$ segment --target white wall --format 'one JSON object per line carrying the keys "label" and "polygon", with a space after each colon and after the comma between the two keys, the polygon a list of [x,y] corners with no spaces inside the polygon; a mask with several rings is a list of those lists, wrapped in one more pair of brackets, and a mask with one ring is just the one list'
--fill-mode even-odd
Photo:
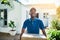
{"label": "white wall", "polygon": [[56,9],[44,9],[38,8],[40,9],[36,8],[38,13],[39,13],[39,17],[43,22],[45,26],[47,22],[47,19],[46,21],[43,17],[43,13],[48,13],[49,15],[48,16],[48,26],[52,26],[50,24],[52,19],[50,18],[54,18],[50,16],[52,15],[56,15]]}
{"label": "white wall", "polygon": [[13,4],[14,2],[14,10],[13,10],[9,12],[8,10],[8,23],[11,19],[12,20],[15,22],[16,26],[17,33],[20,34],[20,33],[22,26],[23,22],[26,18],[26,7],[25,6],[14,1]]}
{"label": "white wall", "polygon": [[21,28],[22,28],[24,21],[28,18],[26,16],[27,12],[26,12],[28,8],[26,6],[22,5],[21,8],[22,8],[21,13]]}

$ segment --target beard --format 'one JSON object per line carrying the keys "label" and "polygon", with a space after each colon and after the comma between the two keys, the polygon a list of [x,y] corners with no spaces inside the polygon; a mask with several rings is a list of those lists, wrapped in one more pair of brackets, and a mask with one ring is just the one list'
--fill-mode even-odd
{"label": "beard", "polygon": [[32,19],[33,18],[37,16],[35,14],[31,14]]}

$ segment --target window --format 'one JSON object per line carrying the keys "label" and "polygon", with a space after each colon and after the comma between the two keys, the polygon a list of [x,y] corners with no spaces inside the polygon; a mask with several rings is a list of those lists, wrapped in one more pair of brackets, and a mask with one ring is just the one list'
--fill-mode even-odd
{"label": "window", "polygon": [[0,9],[0,26],[5,26],[6,25],[7,27],[7,9]]}

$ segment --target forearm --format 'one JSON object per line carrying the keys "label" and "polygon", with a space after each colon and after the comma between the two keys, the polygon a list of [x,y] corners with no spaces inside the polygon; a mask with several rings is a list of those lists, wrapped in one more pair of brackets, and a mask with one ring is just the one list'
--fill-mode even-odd
{"label": "forearm", "polygon": [[23,34],[22,32],[20,35],[20,38]]}
{"label": "forearm", "polygon": [[21,40],[21,38],[23,34],[22,32],[20,35],[20,40]]}
{"label": "forearm", "polygon": [[21,40],[21,38],[25,30],[26,29],[22,29],[20,36],[20,40]]}
{"label": "forearm", "polygon": [[45,32],[42,33],[46,36],[47,36]]}
{"label": "forearm", "polygon": [[46,36],[47,36],[45,30],[42,30],[43,34]]}

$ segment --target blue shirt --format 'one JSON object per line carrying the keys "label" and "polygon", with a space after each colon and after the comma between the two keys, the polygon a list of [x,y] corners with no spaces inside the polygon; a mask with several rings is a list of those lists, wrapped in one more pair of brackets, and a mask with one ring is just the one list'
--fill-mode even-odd
{"label": "blue shirt", "polygon": [[32,20],[31,18],[26,20],[25,21],[23,25],[24,30],[26,27],[27,29],[27,33],[35,34],[39,34],[39,29],[44,30],[44,26],[42,21],[40,19],[36,18],[35,18]]}

